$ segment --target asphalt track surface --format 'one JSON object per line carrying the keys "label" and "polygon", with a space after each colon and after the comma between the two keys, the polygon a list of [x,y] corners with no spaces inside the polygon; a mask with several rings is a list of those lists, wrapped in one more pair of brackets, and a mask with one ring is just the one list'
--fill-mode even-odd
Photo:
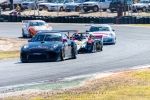
{"label": "asphalt track surface", "polygon": [[[103,50],[104,51],[90,54],[79,54],[75,60],[73,59],[68,60],[64,61],[54,62],[49,62],[27,63],[21,63],[19,59],[0,60],[0,87],[15,85],[41,81],[48,80],[55,80],[59,78],[64,78],[74,76],[89,74],[95,73],[99,73],[109,71],[114,71],[120,69],[127,69],[135,66],[144,65],[150,64],[150,28],[142,27],[138,27],[122,26],[112,25],[112,27],[115,31],[117,39],[117,41],[116,45],[105,45]],[[21,28],[23,24],[14,24],[0,23],[0,37],[7,37],[16,38],[21,37]],[[79,31],[84,31],[90,27],[88,26],[81,25],[65,24],[51,24],[51,25],[55,30],[60,29],[58,30],[65,29],[79,29]]]}

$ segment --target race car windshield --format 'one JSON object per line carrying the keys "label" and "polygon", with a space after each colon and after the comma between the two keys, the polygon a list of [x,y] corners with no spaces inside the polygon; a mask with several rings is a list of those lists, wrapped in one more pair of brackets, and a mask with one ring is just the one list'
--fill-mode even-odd
{"label": "race car windshield", "polygon": [[62,39],[61,34],[57,33],[52,33],[54,34],[43,35],[45,34],[41,35],[36,35],[34,38],[33,42],[37,42],[46,41],[52,41],[50,42],[55,41],[62,41]]}
{"label": "race car windshield", "polygon": [[30,26],[44,26],[45,24],[45,22],[30,22]]}
{"label": "race car windshield", "polygon": [[100,31],[110,31],[109,27],[91,27],[89,31],[91,32]]}

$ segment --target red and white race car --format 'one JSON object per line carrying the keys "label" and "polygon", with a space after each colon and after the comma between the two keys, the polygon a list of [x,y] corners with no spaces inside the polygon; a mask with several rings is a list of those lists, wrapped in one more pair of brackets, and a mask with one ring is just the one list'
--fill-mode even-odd
{"label": "red and white race car", "polygon": [[24,20],[23,22],[27,23],[22,27],[22,37],[33,37],[38,31],[43,30],[52,30],[52,27],[45,23],[47,22],[40,20]]}

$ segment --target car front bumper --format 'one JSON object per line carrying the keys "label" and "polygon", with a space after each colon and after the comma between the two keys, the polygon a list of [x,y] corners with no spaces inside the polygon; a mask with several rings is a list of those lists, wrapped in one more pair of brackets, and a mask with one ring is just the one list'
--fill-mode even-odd
{"label": "car front bumper", "polygon": [[28,62],[43,61],[58,61],[60,58],[60,52],[51,51],[41,52],[33,52],[27,51],[29,52],[22,51],[20,54],[20,60],[23,62]]}
{"label": "car front bumper", "polygon": [[48,7],[48,10],[52,11],[56,11],[59,10],[59,7]]}
{"label": "car front bumper", "polygon": [[83,6],[83,9],[86,10],[92,10],[93,8],[93,6]]}
{"label": "car front bumper", "polygon": [[106,38],[103,38],[103,44],[110,44],[115,43],[115,38],[108,37],[104,37]]}

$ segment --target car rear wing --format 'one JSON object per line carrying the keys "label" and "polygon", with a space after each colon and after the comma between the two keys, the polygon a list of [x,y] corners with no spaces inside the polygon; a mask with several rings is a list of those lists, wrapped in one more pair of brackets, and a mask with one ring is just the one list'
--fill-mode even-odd
{"label": "car rear wing", "polygon": [[78,33],[78,30],[53,30],[53,31],[66,32],[74,32]]}

